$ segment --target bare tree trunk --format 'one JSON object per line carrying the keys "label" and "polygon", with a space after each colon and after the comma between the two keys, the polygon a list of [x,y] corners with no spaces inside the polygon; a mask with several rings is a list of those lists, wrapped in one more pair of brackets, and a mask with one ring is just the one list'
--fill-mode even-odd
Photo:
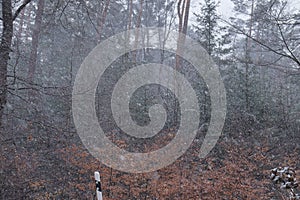
{"label": "bare tree trunk", "polygon": [[184,19],[182,31],[184,34],[187,34],[188,22],[189,15],[190,5],[190,0],[186,0],[184,15]]}
{"label": "bare tree trunk", "polygon": [[[1,169],[4,169],[4,165],[5,166],[9,167],[10,171],[4,176],[4,180],[0,181],[1,182],[0,193],[5,189],[9,188],[9,192],[14,192],[15,188],[12,182],[6,179],[16,175],[11,171],[15,171],[16,166],[13,161],[15,158],[15,145],[12,141],[12,144],[7,142],[2,142],[11,140],[11,133],[6,131],[2,131],[2,120],[4,112],[4,108],[6,104],[7,100],[7,92],[8,88],[7,83],[7,74],[9,61],[10,57],[9,55],[11,51],[11,47],[13,35],[13,22],[22,10],[31,0],[24,1],[22,5],[17,9],[15,14],[13,14],[12,4],[11,0],[2,0],[1,4],[2,8],[2,19],[3,27],[1,36],[0,51],[0,133],[1,131],[0,138],[1,145],[0,149],[4,156],[4,162],[1,162]],[[2,193],[2,199],[6,198]],[[10,156],[6,156],[8,151]],[[16,199],[21,198],[16,196],[15,196]]]}
{"label": "bare tree trunk", "polygon": [[[126,26],[126,30],[130,30],[132,26],[132,22],[133,8],[133,0],[128,0],[127,8],[128,10],[128,19],[127,19],[128,21]],[[124,57],[124,61],[129,62],[130,53],[131,52],[127,53]],[[127,32],[126,35],[126,40],[129,41],[130,39],[130,33]]]}
{"label": "bare tree trunk", "polygon": [[183,18],[184,8],[185,0],[184,1],[182,5],[182,0],[179,0],[177,5],[177,9],[179,20],[179,32],[183,32],[182,31]]}
{"label": "bare tree trunk", "polygon": [[128,22],[129,20],[128,25],[128,30],[131,29],[132,24],[132,20],[133,8],[133,0],[129,0],[129,13]]}
{"label": "bare tree trunk", "polygon": [[104,9],[101,17],[99,26],[98,31],[98,42],[102,41],[101,40],[101,36],[103,27],[105,23],[108,10],[110,4],[110,0],[107,0],[105,6],[105,8]]}
{"label": "bare tree trunk", "polygon": [[144,0],[140,0],[140,8],[139,12],[138,19],[136,27],[139,28],[141,27],[141,22],[143,11],[143,4]]}
{"label": "bare tree trunk", "polygon": [[[245,94],[246,106],[246,110],[247,112],[251,112],[250,103],[250,90],[249,92],[250,84],[250,65],[251,61],[250,52],[251,45],[251,41],[247,36],[246,41],[245,58],[245,65],[246,69],[245,76]],[[254,4],[254,0],[252,0],[251,8],[250,19],[249,36],[252,37],[253,20]]]}
{"label": "bare tree trunk", "polygon": [[[179,32],[181,33],[178,38],[177,43],[176,58],[176,63],[175,67],[177,71],[178,70],[181,68],[181,63],[182,61],[179,55],[177,54],[181,53],[183,47],[182,46],[184,43],[185,39],[185,35],[187,32],[188,25],[188,21],[190,5],[190,0],[184,0],[182,4],[182,0],[179,0],[177,7],[178,11],[179,23]],[[177,120],[177,114],[179,113],[179,109],[177,106],[174,110],[174,120]],[[182,172],[181,170],[179,176],[181,177],[183,176]],[[183,185],[182,181],[180,181],[180,187]],[[180,198],[182,196],[182,192],[180,192],[179,194]],[[178,164],[182,163],[182,161]],[[173,75],[176,76],[176,74]],[[181,168],[181,166],[178,167]]]}
{"label": "bare tree trunk", "polygon": [[36,69],[37,63],[38,48],[39,38],[41,30],[42,23],[42,19],[44,8],[44,6],[45,0],[39,0],[38,3],[38,8],[36,13],[34,29],[32,35],[32,43],[30,56],[29,60],[28,73],[27,77],[30,84],[34,82],[34,77]]}
{"label": "bare tree trunk", "polygon": [[[144,0],[140,0],[140,8],[138,16],[137,25],[136,23],[136,28],[140,28],[141,26],[141,22],[143,11],[142,13],[143,9],[143,4]],[[138,44],[139,34],[139,30],[137,30],[135,36],[135,46],[136,48]],[[137,60],[137,49],[133,54],[133,58],[134,58],[136,62]]]}
{"label": "bare tree trunk", "polygon": [[7,93],[8,89],[7,82],[7,75],[8,65],[10,57],[9,55],[11,51],[11,47],[13,35],[13,21],[17,18],[20,13],[31,0],[25,0],[21,6],[16,10],[15,14],[13,14],[13,11],[12,4],[11,0],[3,0],[1,4],[2,6],[2,18],[3,26],[1,38],[0,49],[0,128],[2,128],[2,120],[4,112],[4,108],[6,104],[7,100]]}
{"label": "bare tree trunk", "polygon": [[[190,5],[190,0],[184,0],[182,4],[182,0],[179,0],[177,7],[178,14],[179,20],[179,32],[186,35],[188,26],[188,21]],[[178,39],[177,47],[176,62],[176,69],[179,69],[181,64],[181,60],[178,54],[178,53],[182,51],[182,44],[183,44],[185,40],[185,36],[184,35],[180,35]]]}
{"label": "bare tree trunk", "polygon": [[12,5],[11,0],[3,0],[2,3],[2,9],[3,29],[0,47],[0,129],[2,125],[2,120],[4,109],[7,99],[7,68],[9,60],[9,56],[11,49],[10,49],[12,41],[13,33],[13,20]]}

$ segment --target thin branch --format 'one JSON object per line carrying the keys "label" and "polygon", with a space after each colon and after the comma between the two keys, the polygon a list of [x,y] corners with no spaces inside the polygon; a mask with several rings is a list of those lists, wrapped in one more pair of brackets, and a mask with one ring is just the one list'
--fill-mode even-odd
{"label": "thin branch", "polygon": [[62,9],[62,10],[59,16],[59,20],[61,18],[64,12],[68,6],[71,1],[72,0],[67,1],[67,2]]}
{"label": "thin branch", "polygon": [[91,20],[89,9],[85,2],[86,1],[81,1],[83,5],[86,10],[87,16],[90,22],[97,33],[97,35],[100,35],[100,33],[92,19]]}
{"label": "thin branch", "polygon": [[293,57],[297,64],[300,66],[300,62],[293,52],[291,50],[288,45],[286,41],[286,39],[283,34],[282,29],[277,20],[276,19],[277,25],[279,29],[280,34],[285,46],[290,54],[291,54],[291,57]]}
{"label": "thin branch", "polygon": [[18,8],[13,16],[13,20],[15,20],[23,9],[28,5],[26,4],[28,4],[32,1],[30,0],[24,0],[23,4]]}
{"label": "thin branch", "polygon": [[221,20],[229,25],[235,29],[240,33],[244,35],[248,38],[249,38],[263,47],[276,54],[290,59],[296,63],[300,66],[300,61],[296,58],[292,56],[285,53],[280,52],[272,48],[266,44],[250,35],[238,27],[231,23],[226,20],[220,18],[220,20]]}
{"label": "thin branch", "polygon": [[18,97],[18,98],[26,103],[29,103],[26,99],[19,95],[14,93],[10,90],[6,91],[11,94],[13,96]]}

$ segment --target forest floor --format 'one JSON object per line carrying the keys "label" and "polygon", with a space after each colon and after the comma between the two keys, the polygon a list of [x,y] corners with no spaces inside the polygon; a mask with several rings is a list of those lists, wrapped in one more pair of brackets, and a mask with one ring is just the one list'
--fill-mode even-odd
{"label": "forest floor", "polygon": [[[300,176],[300,138],[299,133],[289,133],[279,129],[271,128],[258,131],[250,132],[246,135],[241,133],[233,134],[229,138],[222,137],[214,148],[205,159],[199,159],[199,145],[195,141],[187,152],[174,163],[164,168],[154,172],[141,174],[131,174],[115,170],[105,166],[91,156],[80,142],[66,145],[59,145],[52,151],[47,151],[47,146],[37,151],[30,152],[24,148],[22,152],[16,153],[14,160],[16,168],[10,169],[12,173],[10,178],[5,175],[7,165],[3,164],[2,174],[1,197],[5,199],[17,199],[13,197],[19,195],[24,199],[95,199],[95,185],[93,175],[95,171],[100,171],[102,179],[103,200],[118,200],[122,199],[139,200],[146,199],[153,200],[158,199],[183,200],[206,199],[240,200],[275,199],[284,199],[287,194],[270,180],[270,169],[277,167],[289,166],[295,169],[299,180]],[[7,156],[0,160],[8,159]]]}

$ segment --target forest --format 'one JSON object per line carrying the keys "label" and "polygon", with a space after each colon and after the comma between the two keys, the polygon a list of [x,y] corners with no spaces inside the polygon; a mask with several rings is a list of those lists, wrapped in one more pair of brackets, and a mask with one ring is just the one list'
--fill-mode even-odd
{"label": "forest", "polygon": [[[88,0],[0,0],[0,194],[0,199],[6,200],[31,199],[35,200],[62,199],[97,199],[94,172],[99,170],[101,178],[103,200],[154,200],[163,199],[194,200],[198,199],[227,200],[300,200],[300,75],[300,3],[296,0]],[[119,151],[104,148],[108,144]],[[155,156],[157,152],[162,152],[159,158]],[[85,95],[93,99],[86,100]]]}

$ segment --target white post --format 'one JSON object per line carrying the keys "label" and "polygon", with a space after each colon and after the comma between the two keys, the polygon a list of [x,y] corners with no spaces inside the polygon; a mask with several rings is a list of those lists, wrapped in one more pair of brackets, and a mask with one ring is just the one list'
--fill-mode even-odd
{"label": "white post", "polygon": [[96,171],[94,174],[95,174],[96,191],[97,199],[98,200],[103,200],[102,197],[102,191],[101,186],[100,173]]}

